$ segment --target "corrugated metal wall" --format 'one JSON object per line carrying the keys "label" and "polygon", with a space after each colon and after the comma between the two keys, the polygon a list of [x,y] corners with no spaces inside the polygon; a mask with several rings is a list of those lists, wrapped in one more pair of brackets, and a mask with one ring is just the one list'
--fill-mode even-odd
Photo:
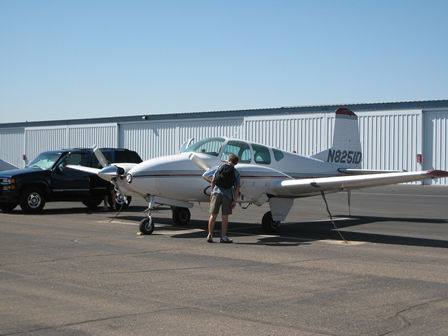
{"label": "corrugated metal wall", "polygon": [[[260,143],[292,152],[295,151],[300,155],[309,156],[319,152],[327,148],[329,144],[328,137],[321,135],[327,134],[328,128],[328,123],[331,123],[330,117],[325,114],[311,114],[305,115],[293,115],[285,117],[246,118],[244,124],[244,138],[249,141]],[[332,140],[332,127],[330,137]]]}
{"label": "corrugated metal wall", "polygon": [[118,147],[118,128],[117,124],[100,124],[102,125],[76,126],[70,126],[68,129],[68,143],[66,148],[89,148],[96,144],[99,147]]}
{"label": "corrugated metal wall", "polygon": [[25,128],[25,152],[27,156],[29,162],[33,160],[37,155],[43,151],[50,150],[65,148],[67,143],[67,132],[66,127],[47,127],[43,128]]}
{"label": "corrugated metal wall", "polygon": [[362,168],[367,169],[390,170],[421,170],[422,166],[418,164],[416,159],[417,155],[422,153],[422,113],[421,111],[393,111],[385,112],[371,112],[359,114],[359,124],[363,156]]}
{"label": "corrugated metal wall", "polygon": [[0,129],[0,158],[5,161],[12,164],[17,167],[23,168],[25,164],[21,156],[25,153],[24,150],[24,128],[15,128],[13,129]]}
{"label": "corrugated metal wall", "polygon": [[147,122],[127,124],[120,125],[120,146],[126,148],[137,151],[144,160],[155,157],[178,153],[183,143],[193,137],[196,141],[207,137],[222,136],[236,137],[240,134],[242,122],[242,118],[234,120],[216,120],[184,121],[166,122],[162,123],[158,122]]}
{"label": "corrugated metal wall", "polygon": [[[425,136],[424,143],[424,165],[425,169],[429,169],[448,170],[448,111],[441,111],[437,112],[425,112],[424,115]],[[448,185],[448,179],[444,178],[425,182],[429,184]]]}
{"label": "corrugated metal wall", "polygon": [[25,128],[25,152],[30,162],[40,153],[47,150],[56,150],[68,148],[92,147],[95,144],[100,147],[117,147],[118,140],[117,135],[117,124],[100,124],[102,125],[72,126],[52,127],[30,128]]}

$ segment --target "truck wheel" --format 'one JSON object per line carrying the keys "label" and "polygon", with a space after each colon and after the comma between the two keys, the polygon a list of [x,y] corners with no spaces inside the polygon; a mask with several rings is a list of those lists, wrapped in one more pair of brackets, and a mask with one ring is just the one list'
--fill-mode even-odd
{"label": "truck wheel", "polygon": [[102,201],[102,199],[93,199],[91,200],[86,200],[82,202],[85,206],[86,206],[91,210],[95,210]]}
{"label": "truck wheel", "polygon": [[9,212],[13,210],[17,205],[18,204],[8,203],[2,203],[4,204],[0,204],[0,209],[4,212]]}
{"label": "truck wheel", "polygon": [[36,187],[30,187],[23,190],[21,194],[20,201],[20,205],[22,209],[25,213],[37,213],[41,212],[44,206],[46,201],[45,196],[43,192],[40,188]]}

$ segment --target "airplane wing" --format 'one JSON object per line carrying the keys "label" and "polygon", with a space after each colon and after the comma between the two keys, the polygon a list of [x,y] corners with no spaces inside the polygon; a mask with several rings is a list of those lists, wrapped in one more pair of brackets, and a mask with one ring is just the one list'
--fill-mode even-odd
{"label": "airplane wing", "polygon": [[375,174],[348,176],[341,176],[321,178],[278,180],[274,182],[269,191],[270,195],[287,198],[303,197],[315,195],[323,192],[337,192],[354,189],[409,182],[435,178],[439,178],[448,177],[448,171],[432,170],[427,171],[405,172]]}

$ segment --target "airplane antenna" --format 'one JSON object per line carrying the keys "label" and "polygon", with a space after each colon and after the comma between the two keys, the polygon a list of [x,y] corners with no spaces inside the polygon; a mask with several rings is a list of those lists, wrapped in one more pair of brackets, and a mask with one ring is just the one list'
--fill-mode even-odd
{"label": "airplane antenna", "polygon": [[348,242],[343,236],[339,230],[339,229],[336,225],[333,220],[333,218],[329,209],[327,201],[325,195],[324,191],[321,191],[321,194],[326,206],[326,209],[329,215],[330,219],[330,221],[335,229],[338,233],[340,237],[344,242],[346,244],[348,244]]}
{"label": "airplane antenna", "polygon": [[348,198],[348,203],[349,217],[351,217],[351,190],[348,190],[347,194]]}

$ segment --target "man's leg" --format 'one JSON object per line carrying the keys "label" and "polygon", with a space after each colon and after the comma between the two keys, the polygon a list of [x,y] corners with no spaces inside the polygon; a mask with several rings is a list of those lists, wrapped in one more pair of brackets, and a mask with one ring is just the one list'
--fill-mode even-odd
{"label": "man's leg", "polygon": [[215,213],[212,213],[209,218],[208,227],[208,235],[211,236],[212,236],[214,228],[214,227],[218,213],[214,214]]}
{"label": "man's leg", "polygon": [[228,217],[230,216],[226,215],[222,215],[222,224],[221,233],[221,237],[227,236],[228,222]]}

